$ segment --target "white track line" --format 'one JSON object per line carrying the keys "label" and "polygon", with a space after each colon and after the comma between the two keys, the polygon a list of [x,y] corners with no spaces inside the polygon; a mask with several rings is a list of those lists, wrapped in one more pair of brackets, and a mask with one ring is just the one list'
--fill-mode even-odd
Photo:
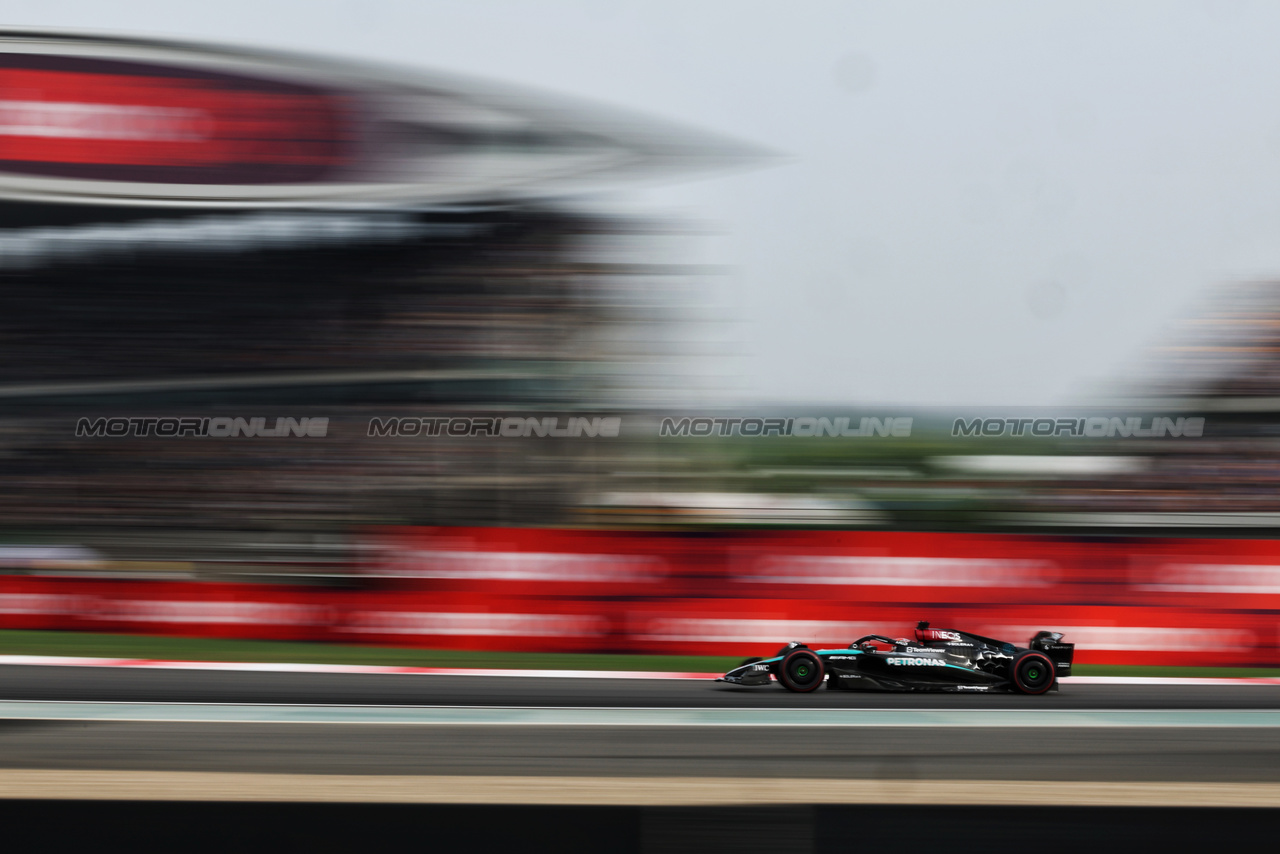
{"label": "white track line", "polygon": [[635,727],[852,728],[1121,729],[1216,729],[1225,728],[1280,729],[1280,710],[1130,710],[1030,708],[1016,709],[767,709],[671,707],[665,708],[625,707],[594,708],[565,706],[389,706],[298,704],[160,703],[82,701],[0,701],[0,720],[257,724],[353,724],[490,727]]}
{"label": "white track line", "polygon": [[[190,661],[20,655],[0,655],[0,665],[119,668],[162,670],[182,670],[340,674],[466,676],[540,678],[687,680],[711,680],[723,674],[685,672],[459,668],[337,664],[275,663]],[[1149,685],[1213,686],[1234,685],[1280,685],[1280,677],[1143,677],[1121,676],[1071,676],[1062,681],[1064,685]]]}

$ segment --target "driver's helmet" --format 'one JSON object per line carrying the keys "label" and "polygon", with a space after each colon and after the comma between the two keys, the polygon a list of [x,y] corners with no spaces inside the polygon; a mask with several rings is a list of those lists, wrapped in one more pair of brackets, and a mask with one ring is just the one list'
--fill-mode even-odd
{"label": "driver's helmet", "polygon": [[905,638],[899,638],[895,640],[895,648],[899,650],[904,650],[911,645],[911,641]]}

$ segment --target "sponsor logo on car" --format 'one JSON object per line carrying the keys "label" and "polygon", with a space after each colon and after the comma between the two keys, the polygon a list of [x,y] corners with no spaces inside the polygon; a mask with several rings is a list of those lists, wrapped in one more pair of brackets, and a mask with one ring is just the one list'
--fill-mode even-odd
{"label": "sponsor logo on car", "polygon": [[914,658],[895,658],[891,657],[886,659],[888,664],[896,666],[922,666],[943,667],[947,666],[946,662],[938,659]]}

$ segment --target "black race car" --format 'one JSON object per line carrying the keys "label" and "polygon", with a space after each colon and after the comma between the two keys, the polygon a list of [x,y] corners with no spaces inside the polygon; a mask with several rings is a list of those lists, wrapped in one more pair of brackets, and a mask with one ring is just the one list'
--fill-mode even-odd
{"label": "black race car", "polygon": [[930,628],[928,621],[918,623],[915,642],[870,634],[851,643],[848,648],[813,650],[803,644],[791,642],[770,659],[749,659],[716,681],[745,686],[768,685],[772,677],[792,692],[812,692],[826,681],[829,689],[872,691],[1013,692],[1038,695],[1057,688],[1057,678],[1070,675],[1075,644],[1061,643],[1062,633],[1039,631],[1026,647],[957,630]]}

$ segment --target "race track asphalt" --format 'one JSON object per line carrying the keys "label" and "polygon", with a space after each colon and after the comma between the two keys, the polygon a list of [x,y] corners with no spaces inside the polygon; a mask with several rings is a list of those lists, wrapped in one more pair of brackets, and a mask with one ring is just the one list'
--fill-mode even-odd
{"label": "race track asphalt", "polygon": [[0,719],[0,768],[304,773],[308,774],[737,777],[887,780],[988,780],[1280,782],[1280,727],[1181,728],[1177,727],[896,727],[760,727],[609,726],[610,710],[627,708],[997,710],[1280,710],[1280,686],[1066,685],[1047,696],[859,694],[825,690],[798,696],[776,687],[740,690],[708,681],[128,670],[103,668],[0,666],[0,703],[18,701],[257,704],[333,704],[363,706],[566,707],[597,709],[603,717],[597,726],[487,726],[39,720]]}

